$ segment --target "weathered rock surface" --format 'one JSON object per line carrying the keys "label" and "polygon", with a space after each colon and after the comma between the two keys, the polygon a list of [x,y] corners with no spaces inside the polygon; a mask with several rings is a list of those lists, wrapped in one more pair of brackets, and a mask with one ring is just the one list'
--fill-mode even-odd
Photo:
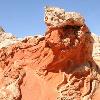
{"label": "weathered rock surface", "polygon": [[84,23],[84,19],[79,13],[73,12],[65,12],[64,9],[52,7],[45,7],[45,22],[49,28],[53,27],[51,28],[56,27],[60,27],[66,25],[73,25],[82,26]]}
{"label": "weathered rock surface", "polygon": [[92,54],[93,58],[98,65],[99,67],[100,65],[100,36],[96,36],[94,33],[92,36],[94,38],[93,49],[93,53]]}
{"label": "weathered rock surface", "polygon": [[[91,33],[88,28],[85,24],[84,19],[80,14],[71,12],[66,12],[62,9],[56,8],[46,7],[45,11],[46,15],[45,23],[46,23],[48,29],[47,30],[44,37],[34,36],[36,37],[27,37],[24,39],[4,48],[0,49],[0,100],[99,100],[100,96],[99,95],[100,91],[99,87],[100,77],[99,65],[96,60],[100,58],[95,59],[97,53],[100,54],[95,50],[99,50],[98,49],[94,47],[98,45],[95,44],[96,40],[97,40],[99,46],[99,43],[97,39],[91,35]],[[58,21],[58,20],[62,19],[62,21]],[[57,19],[57,22],[56,21],[55,19]]]}
{"label": "weathered rock surface", "polygon": [[18,41],[15,36],[10,33],[6,33],[2,27],[0,27],[0,48],[6,47],[17,42]]}

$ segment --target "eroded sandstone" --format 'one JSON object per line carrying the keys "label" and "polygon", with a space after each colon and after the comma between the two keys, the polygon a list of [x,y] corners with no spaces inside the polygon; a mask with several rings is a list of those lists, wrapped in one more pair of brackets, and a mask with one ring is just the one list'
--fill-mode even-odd
{"label": "eroded sandstone", "polygon": [[0,27],[0,48],[6,47],[17,42],[18,42],[18,41],[15,36],[10,33],[6,33],[2,27]]}
{"label": "eroded sandstone", "polygon": [[84,19],[79,13],[73,12],[65,12],[63,9],[51,7],[46,7],[45,10],[45,22],[47,26],[47,30],[44,37],[34,36],[36,37],[27,37],[13,44],[7,45],[7,47],[0,49],[0,100],[98,100],[99,96],[98,93],[100,93],[99,86],[100,77],[99,66],[95,60],[94,59],[94,54],[96,57],[95,53],[92,53],[94,49],[94,37],[92,36],[90,31],[86,25],[84,21]]}

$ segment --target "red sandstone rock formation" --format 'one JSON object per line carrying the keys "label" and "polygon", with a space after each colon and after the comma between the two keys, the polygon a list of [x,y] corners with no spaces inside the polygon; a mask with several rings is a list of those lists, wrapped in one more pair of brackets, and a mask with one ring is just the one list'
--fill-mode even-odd
{"label": "red sandstone rock formation", "polygon": [[0,100],[99,100],[100,95],[98,95],[100,92],[99,88],[99,84],[100,78],[99,65],[97,65],[92,56],[93,46],[94,40],[88,28],[85,24],[83,17],[79,14],[74,12],[66,12],[65,13],[63,9],[56,8],[46,7],[45,12],[45,20],[47,27],[47,32],[46,32],[44,37],[28,37],[14,44],[4,48],[0,49]]}

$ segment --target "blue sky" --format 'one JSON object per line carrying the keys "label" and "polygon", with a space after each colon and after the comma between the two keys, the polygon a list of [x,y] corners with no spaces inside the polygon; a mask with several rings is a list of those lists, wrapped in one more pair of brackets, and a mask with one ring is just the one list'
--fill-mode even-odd
{"label": "blue sky", "polygon": [[80,13],[85,17],[86,23],[91,31],[92,32],[98,35],[100,35],[100,4],[100,0],[0,0],[0,26],[1,26],[6,30],[4,31],[9,32],[13,34],[18,37],[23,37],[29,35],[44,34],[46,30],[46,27],[44,21],[44,6],[48,5],[49,6],[53,6],[63,8],[67,11],[75,11]]}

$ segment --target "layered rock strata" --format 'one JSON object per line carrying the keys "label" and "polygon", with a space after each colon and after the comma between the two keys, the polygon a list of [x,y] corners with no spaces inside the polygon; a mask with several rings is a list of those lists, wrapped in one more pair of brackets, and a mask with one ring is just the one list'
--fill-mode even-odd
{"label": "layered rock strata", "polygon": [[84,21],[84,18],[79,14],[75,12],[65,12],[63,9],[51,7],[46,7],[45,10],[45,22],[47,26],[47,30],[44,37],[34,36],[36,37],[28,37],[11,45],[4,48],[0,49],[0,100],[98,100],[99,96],[98,93],[100,93],[99,89],[100,75],[99,66],[94,60],[92,53],[94,49],[93,44],[94,46],[94,39]]}

